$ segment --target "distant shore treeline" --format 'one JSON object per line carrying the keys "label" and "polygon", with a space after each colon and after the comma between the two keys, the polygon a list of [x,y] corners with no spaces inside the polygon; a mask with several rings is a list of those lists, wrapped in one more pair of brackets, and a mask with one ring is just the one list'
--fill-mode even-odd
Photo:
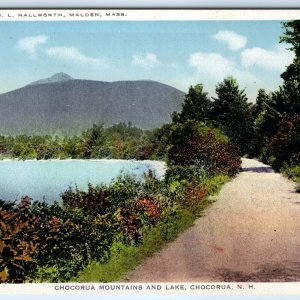
{"label": "distant shore treeline", "polygon": [[129,123],[121,123],[105,128],[103,124],[95,124],[90,128],[84,131],[79,135],[60,137],[62,136],[38,135],[27,135],[5,136],[0,136],[0,151],[2,158],[33,159],[64,159],[69,158],[86,159],[97,158],[132,159],[162,159],[164,155],[161,149],[160,130],[143,130],[136,127]]}

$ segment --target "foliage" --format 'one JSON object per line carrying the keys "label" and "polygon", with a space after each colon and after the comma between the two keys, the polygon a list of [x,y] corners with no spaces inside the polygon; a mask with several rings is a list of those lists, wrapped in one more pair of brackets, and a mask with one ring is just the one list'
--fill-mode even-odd
{"label": "foliage", "polygon": [[300,115],[295,115],[292,119],[285,117],[282,118],[279,124],[279,128],[275,135],[271,138],[267,146],[268,157],[274,157],[273,166],[277,169],[281,168],[285,162],[289,165],[300,165]]}
{"label": "foliage", "polygon": [[283,24],[285,30],[283,34],[280,39],[280,42],[291,44],[290,50],[295,53],[295,57],[292,64],[289,65],[286,70],[281,76],[284,81],[283,86],[280,87],[279,91],[275,92],[273,96],[274,97],[275,107],[279,114],[280,118],[284,117],[293,118],[295,114],[299,114],[300,110],[300,78],[299,74],[300,66],[300,27],[300,23],[299,19],[298,20],[285,22]]}
{"label": "foliage", "polygon": [[297,183],[298,185],[296,189],[297,192],[300,193],[300,164],[292,166],[287,165],[289,164],[284,164],[281,170],[289,179],[291,179]]}
{"label": "foliage", "polygon": [[36,251],[36,238],[32,224],[34,222],[34,218],[28,213],[28,203],[26,198],[23,198],[18,208],[14,210],[5,210],[0,207],[0,278],[0,282],[12,282],[19,283],[24,281],[26,277],[26,271],[34,267],[35,263],[33,257]]}
{"label": "foliage", "polygon": [[300,81],[290,80],[284,82],[283,86],[282,86],[278,89],[280,90],[273,93],[273,99],[272,106],[271,108],[276,112],[277,120],[276,118],[277,123],[278,125],[278,123],[282,117],[286,116],[291,118],[295,114],[299,113],[300,109],[300,84],[299,86]]}
{"label": "foliage", "polygon": [[177,182],[186,181],[191,183],[193,182],[197,182],[202,181],[207,177],[210,175],[203,169],[199,168],[199,166],[195,165],[181,166],[183,165],[172,165],[167,169],[164,177],[167,184],[171,184],[174,181],[179,181]]}
{"label": "foliage", "polygon": [[169,146],[168,142],[168,138],[171,128],[172,124],[166,124],[159,128],[152,131],[148,131],[145,136],[145,140],[144,144],[146,148],[147,150],[148,148],[148,155],[141,158],[148,159],[152,159],[157,160],[159,159],[166,160],[166,153]]}
{"label": "foliage", "polygon": [[283,85],[279,87],[278,91],[273,92],[269,98],[264,101],[264,105],[261,113],[257,117],[255,121],[259,128],[263,140],[261,144],[262,148],[267,144],[269,139],[275,135],[282,125],[281,123],[283,118],[293,119],[296,114],[299,114],[300,110],[300,79],[299,74],[300,66],[300,54],[299,47],[300,43],[299,26],[299,21],[289,21],[283,23],[285,31],[284,32],[280,39],[281,42],[285,42],[291,44],[290,50],[294,51],[296,55],[292,64],[288,66],[285,72],[280,76],[284,79]]}
{"label": "foliage", "polygon": [[185,122],[188,120],[192,120],[205,122],[208,118],[209,113],[211,106],[211,102],[209,98],[207,93],[203,91],[203,84],[199,84],[190,87],[189,91],[186,95],[184,101],[182,105],[182,109],[180,113],[173,113],[172,118],[174,122]]}
{"label": "foliage", "polygon": [[250,137],[249,141],[251,148],[248,153],[249,155],[254,156],[259,156],[263,148],[267,142],[268,138],[275,134],[277,127],[277,118],[278,114],[276,110],[274,110],[273,105],[273,100],[271,95],[267,94],[264,89],[259,89],[255,104],[251,108],[252,131],[253,135]]}
{"label": "foliage", "polygon": [[[195,203],[192,211],[173,202],[170,206],[161,213],[161,220],[154,226],[148,227],[138,245],[133,245],[125,244],[120,241],[115,241],[111,248],[111,257],[109,261],[103,264],[95,262],[92,263],[80,272],[79,278],[74,278],[74,281],[83,282],[113,282],[123,280],[127,273],[133,269],[145,259],[160,249],[165,243],[175,239],[177,235],[192,225],[196,218],[211,202],[211,200],[207,198],[203,198],[202,201]],[[228,179],[227,177],[222,176],[218,176],[209,179],[205,183],[209,194],[215,194]]]}
{"label": "foliage", "polygon": [[285,42],[291,44],[291,46],[290,50],[294,51],[297,57],[300,57],[300,20],[289,20],[291,21],[283,22],[284,32],[280,38],[280,42]]}
{"label": "foliage", "polygon": [[218,84],[216,88],[216,93],[218,97],[212,102],[211,117],[214,125],[222,130],[231,140],[237,147],[240,153],[243,154],[247,153],[249,149],[249,135],[251,132],[250,104],[247,102],[247,98],[244,90],[240,90],[238,83],[235,78],[229,77],[224,79],[224,81]]}
{"label": "foliage", "polygon": [[[285,108],[288,110],[290,110],[292,114],[299,113],[300,101],[299,92],[300,74],[299,69],[300,71],[300,20],[292,20],[283,23],[284,28],[285,30],[283,34],[280,39],[280,42],[284,42],[291,45],[290,50],[295,53],[295,57],[293,63],[288,66],[286,70],[281,76],[284,80],[283,91],[287,94],[285,98],[290,98]],[[292,107],[289,109],[288,106],[290,103]],[[293,95],[293,98],[288,97]]]}
{"label": "foliage", "polygon": [[165,243],[172,240],[181,232],[191,226],[196,217],[186,210],[177,208],[179,209],[174,210],[172,214],[168,214],[164,220],[154,227],[151,227],[145,234],[140,244],[136,246],[130,245],[126,245],[120,242],[115,242],[112,247],[111,259],[106,264],[93,263],[83,270],[77,279],[73,279],[79,282],[112,282],[120,280],[124,280],[124,276],[138,265],[144,259],[160,249]]}
{"label": "foliage", "polygon": [[289,178],[296,179],[294,180],[300,183],[300,165],[296,165],[292,167],[289,167],[289,166],[285,164],[283,167],[283,170],[288,177]]}
{"label": "foliage", "polygon": [[161,199],[159,196],[161,184],[151,173],[145,175],[145,180],[142,182],[138,181],[134,178],[127,175],[118,178],[112,182],[108,189],[109,193],[108,197],[113,205],[112,209],[116,218],[118,229],[121,236],[120,236],[124,243],[129,244],[135,244],[139,243],[142,237],[144,229],[155,224],[160,220],[161,210],[161,203],[157,203]]}
{"label": "foliage", "polygon": [[[91,260],[105,261],[109,256],[109,250],[112,243],[115,232],[112,220],[108,215],[102,215],[98,214],[97,216],[86,215],[81,211],[70,209],[66,209],[58,204],[48,205],[44,203],[38,202],[31,204],[29,197],[24,197],[18,206],[11,207],[11,210],[0,210],[1,218],[0,226],[1,258],[1,280],[4,282],[21,282],[33,280],[52,280],[56,282],[69,280]],[[56,270],[55,274],[50,275],[49,270]]]}
{"label": "foliage", "polygon": [[78,190],[76,187],[75,191],[69,189],[63,193],[62,193],[61,197],[63,201],[63,203],[66,207],[75,208],[81,209],[83,213],[90,215],[95,215],[102,214],[102,215],[108,212],[111,205],[110,201],[106,198],[108,194],[106,188],[95,188],[89,183],[87,192]]}
{"label": "foliage", "polygon": [[298,20],[283,22],[283,27],[284,31],[279,42],[289,43],[290,47],[289,49],[295,53],[295,57],[292,63],[286,69],[282,75],[283,83],[278,90],[267,95],[264,91],[260,90],[257,98],[257,102],[252,109],[254,134],[253,151],[253,155],[259,155],[265,161],[273,166],[276,170],[290,170],[299,165],[300,157],[300,150],[299,145],[300,139],[299,134],[300,91],[300,78],[299,74],[300,66],[300,21]]}
{"label": "foliage", "polygon": [[174,123],[171,128],[171,132],[169,138],[169,144],[171,145],[168,151],[168,163],[170,166],[175,165],[187,166],[191,165],[195,165],[202,170],[212,175],[222,174],[231,176],[235,174],[239,171],[241,161],[235,147],[229,142],[227,137],[222,134],[219,130],[210,128],[202,123],[196,122],[190,120],[183,124],[179,123]]}
{"label": "foliage", "polygon": [[156,147],[153,146],[158,142],[158,137],[151,131],[144,131],[130,124],[121,123],[105,128],[102,123],[94,125],[77,136],[52,137],[48,135],[42,136],[35,135],[31,136],[27,135],[9,136],[0,136],[0,148],[2,155],[9,155],[13,158],[24,159],[48,159],[59,158],[57,159],[74,158],[88,159],[95,158],[138,159],[150,159],[154,154]]}

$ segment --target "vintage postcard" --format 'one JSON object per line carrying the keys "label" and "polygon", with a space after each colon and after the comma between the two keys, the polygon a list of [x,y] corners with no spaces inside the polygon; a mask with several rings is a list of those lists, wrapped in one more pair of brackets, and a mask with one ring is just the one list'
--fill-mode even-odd
{"label": "vintage postcard", "polygon": [[300,10],[254,10],[148,9],[1,9],[0,17],[0,295],[12,293],[49,294],[150,295],[300,295],[300,290],[300,60]]}

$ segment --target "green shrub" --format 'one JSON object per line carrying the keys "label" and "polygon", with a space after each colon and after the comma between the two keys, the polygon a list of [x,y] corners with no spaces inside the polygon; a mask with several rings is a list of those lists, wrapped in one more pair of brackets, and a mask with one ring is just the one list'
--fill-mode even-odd
{"label": "green shrub", "polygon": [[228,181],[229,177],[224,175],[218,175],[220,176],[216,176],[209,178],[207,178],[203,183],[206,187],[209,195],[213,195],[219,192],[222,186]]}
{"label": "green shrub", "polygon": [[272,158],[272,166],[278,170],[286,163],[290,166],[300,165],[300,116],[299,114],[292,117],[294,118],[283,117],[279,123],[279,128],[274,136],[270,140],[267,146],[267,151],[269,159]]}
{"label": "green shrub", "polygon": [[191,183],[192,182],[200,182],[204,180],[204,178],[208,177],[209,175],[204,169],[196,165],[180,166],[182,165],[171,165],[166,171],[164,178],[165,182],[169,185],[173,183],[171,182],[178,181],[183,181],[185,180]]}
{"label": "green shrub", "polygon": [[108,198],[108,190],[104,187],[94,187],[89,183],[87,192],[78,190],[77,187],[74,191],[70,188],[60,195],[63,201],[64,206],[68,207],[72,209],[76,208],[80,209],[85,213],[89,215],[94,215],[103,214],[107,213],[112,205]]}
{"label": "green shrub", "polygon": [[283,168],[281,170],[288,178],[293,180],[294,181],[298,184],[296,188],[296,190],[299,194],[300,192],[300,165],[290,166],[288,164],[284,164]]}
{"label": "green shrub", "polygon": [[239,170],[241,161],[236,147],[231,144],[226,136],[222,134],[219,130],[208,127],[202,123],[189,120],[184,123],[173,123],[171,129],[169,139],[170,147],[168,151],[168,164],[171,166],[175,165],[186,166],[193,165],[203,170],[211,175],[220,175],[220,174],[232,176],[236,174]]}

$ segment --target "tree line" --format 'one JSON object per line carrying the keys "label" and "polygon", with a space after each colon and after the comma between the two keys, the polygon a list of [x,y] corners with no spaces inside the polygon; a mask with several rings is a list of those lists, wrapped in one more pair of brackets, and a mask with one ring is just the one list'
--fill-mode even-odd
{"label": "tree line", "polygon": [[116,124],[110,127],[105,127],[103,123],[95,124],[90,128],[84,131],[79,135],[67,136],[34,135],[0,136],[0,151],[3,158],[7,157],[11,158],[26,159],[67,159],[65,158],[80,159],[113,158],[120,159],[143,159],[148,157],[147,150],[147,146],[153,138],[153,132],[149,131],[145,131],[134,126],[130,122]]}

